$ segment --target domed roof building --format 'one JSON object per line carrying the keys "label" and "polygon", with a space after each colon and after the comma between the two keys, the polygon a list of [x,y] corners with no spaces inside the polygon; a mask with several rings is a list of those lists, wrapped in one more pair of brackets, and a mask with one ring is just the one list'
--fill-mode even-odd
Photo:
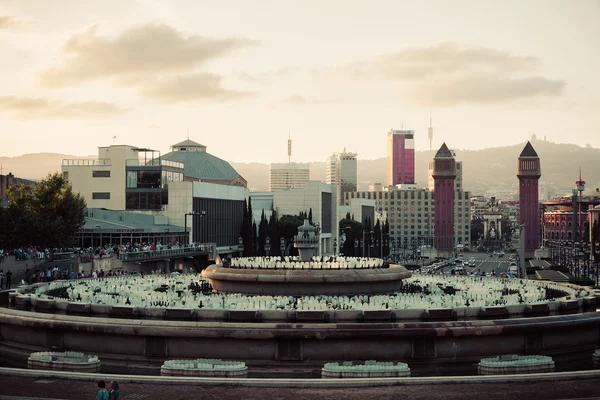
{"label": "domed roof building", "polygon": [[247,181],[226,161],[208,153],[206,146],[188,139],[171,146],[171,152],[160,156],[164,160],[183,163],[185,180],[192,181],[198,181],[219,184],[223,185],[247,187]]}

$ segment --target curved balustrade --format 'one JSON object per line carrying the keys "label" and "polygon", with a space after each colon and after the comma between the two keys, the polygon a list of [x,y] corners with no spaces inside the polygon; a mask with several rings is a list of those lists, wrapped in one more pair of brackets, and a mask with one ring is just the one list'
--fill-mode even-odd
{"label": "curved balustrade", "polygon": [[336,256],[328,257],[314,257],[309,261],[301,261],[300,257],[296,256],[291,256],[277,257],[253,257],[233,258],[224,266],[229,268],[268,269],[301,270],[301,269],[312,270],[336,270],[359,269],[389,268],[389,264],[378,258],[361,258]]}

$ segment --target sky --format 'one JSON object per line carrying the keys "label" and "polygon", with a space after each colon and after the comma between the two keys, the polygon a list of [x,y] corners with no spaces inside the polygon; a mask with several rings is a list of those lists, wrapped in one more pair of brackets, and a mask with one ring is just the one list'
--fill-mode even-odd
{"label": "sky", "polygon": [[169,151],[169,146],[188,138],[207,146],[210,153],[233,162],[287,162],[287,140],[290,135],[293,141],[292,162],[322,161],[345,148],[358,153],[359,158],[372,159],[386,156],[386,133],[391,129],[415,129],[417,151],[430,149],[427,133],[431,114],[434,130],[433,149],[445,142],[454,149],[476,149],[516,144],[528,140],[533,133],[550,141],[600,147],[600,46],[600,0],[527,0],[420,1],[302,0],[211,1],[191,0],[0,0],[0,156],[16,156],[27,153],[52,152],[81,156],[97,154],[97,147],[118,143]]}

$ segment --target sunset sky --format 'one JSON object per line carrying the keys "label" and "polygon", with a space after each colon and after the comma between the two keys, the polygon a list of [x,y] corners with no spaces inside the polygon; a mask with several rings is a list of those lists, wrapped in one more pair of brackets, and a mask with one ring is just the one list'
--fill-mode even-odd
{"label": "sunset sky", "polygon": [[385,156],[386,132],[390,129],[415,129],[417,150],[428,150],[427,128],[432,110],[435,148],[444,141],[455,149],[473,149],[513,144],[527,140],[534,133],[551,141],[600,147],[600,1],[484,1],[382,1],[322,0],[318,1],[78,0],[0,0],[0,156],[15,156],[26,153],[53,152],[80,155],[96,154],[98,147],[115,143],[151,147],[167,153],[170,144],[189,138],[207,146],[210,153],[235,162],[286,162],[287,138],[291,131],[294,161],[320,161],[345,147],[366,160]]}

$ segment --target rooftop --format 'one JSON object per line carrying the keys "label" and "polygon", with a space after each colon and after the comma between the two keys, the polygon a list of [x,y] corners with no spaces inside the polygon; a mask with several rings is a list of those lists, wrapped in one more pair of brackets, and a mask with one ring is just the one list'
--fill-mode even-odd
{"label": "rooftop", "polygon": [[520,155],[520,157],[538,157],[538,155],[529,141],[528,141]]}

